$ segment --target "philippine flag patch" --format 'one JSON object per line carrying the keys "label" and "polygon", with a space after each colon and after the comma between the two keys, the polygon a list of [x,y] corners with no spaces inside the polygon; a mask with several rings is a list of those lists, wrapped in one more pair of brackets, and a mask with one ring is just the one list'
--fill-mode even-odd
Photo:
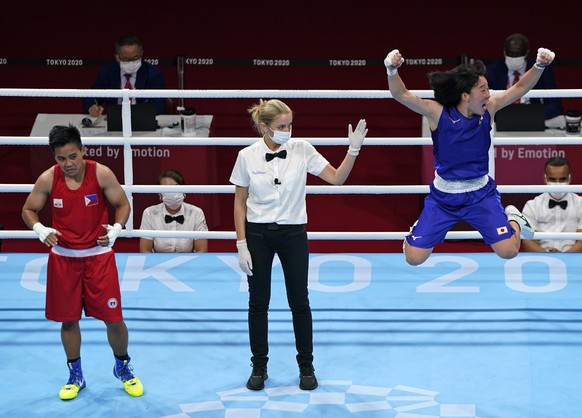
{"label": "philippine flag patch", "polygon": [[98,199],[96,194],[92,194],[90,195],[86,195],[84,196],[85,204],[86,207],[91,206],[97,205],[98,203]]}
{"label": "philippine flag patch", "polygon": [[496,229],[499,236],[500,235],[507,234],[508,232],[508,228],[505,226],[501,227],[500,227]]}
{"label": "philippine flag patch", "polygon": [[63,208],[63,200],[58,198],[54,198],[53,201],[53,207],[58,208]]}

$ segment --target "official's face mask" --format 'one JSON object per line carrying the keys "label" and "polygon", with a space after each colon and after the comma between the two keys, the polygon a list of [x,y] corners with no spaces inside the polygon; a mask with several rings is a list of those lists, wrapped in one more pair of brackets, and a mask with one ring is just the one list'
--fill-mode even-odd
{"label": "official's face mask", "polygon": [[132,61],[120,61],[120,67],[124,74],[133,74],[137,72],[141,66],[142,62],[141,57],[140,59]]}
{"label": "official's face mask", "polygon": [[165,204],[168,208],[172,210],[176,210],[179,209],[182,204],[184,200],[184,196],[186,196],[182,193],[163,193],[162,195],[162,199]]}
{"label": "official's face mask", "polygon": [[290,140],[291,136],[291,130],[287,131],[284,131],[274,130],[269,127],[270,130],[273,131],[273,136],[269,136],[273,142],[280,145],[284,144]]}
{"label": "official's face mask", "polygon": [[[555,200],[558,201],[562,199],[566,196],[567,192],[549,192],[550,196]],[[546,185],[566,185],[570,184],[570,180],[569,180],[565,182],[554,182],[546,181]]]}
{"label": "official's face mask", "polygon": [[510,57],[506,56],[505,58],[505,62],[507,66],[510,71],[517,71],[521,69],[521,68],[525,66],[525,61],[526,57],[525,56],[519,57]]}

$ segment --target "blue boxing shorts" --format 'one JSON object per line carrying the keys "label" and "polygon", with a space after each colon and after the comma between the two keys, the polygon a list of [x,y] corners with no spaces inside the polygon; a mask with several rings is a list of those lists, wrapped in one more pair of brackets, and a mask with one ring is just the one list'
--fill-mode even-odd
{"label": "blue boxing shorts", "polygon": [[448,231],[460,221],[466,221],[482,235],[486,244],[491,245],[511,237],[515,232],[508,220],[501,202],[500,196],[493,179],[489,178],[488,183],[483,187],[474,191],[459,193],[449,193],[437,190],[431,182],[429,195],[425,198],[423,210],[418,220],[405,239],[410,246],[421,248],[432,248],[436,245],[443,242]]}

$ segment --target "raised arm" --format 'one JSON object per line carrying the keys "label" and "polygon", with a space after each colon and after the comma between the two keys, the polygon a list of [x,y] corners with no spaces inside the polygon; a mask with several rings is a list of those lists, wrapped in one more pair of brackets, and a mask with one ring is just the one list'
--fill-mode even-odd
{"label": "raised arm", "polygon": [[393,49],[387,56],[384,61],[387,71],[389,89],[394,99],[415,112],[427,117],[430,120],[436,120],[438,123],[438,118],[443,107],[433,100],[428,100],[422,99],[410,92],[406,87],[403,81],[398,73],[398,69],[405,61],[398,49]]}
{"label": "raised arm", "polygon": [[352,129],[352,125],[349,123],[348,130],[348,137],[350,145],[343,161],[337,169],[328,164],[320,174],[319,177],[331,184],[336,185],[342,185],[349,175],[353,167],[356,158],[359,154],[360,149],[368,130],[366,127],[366,121],[361,118],[354,132]]}

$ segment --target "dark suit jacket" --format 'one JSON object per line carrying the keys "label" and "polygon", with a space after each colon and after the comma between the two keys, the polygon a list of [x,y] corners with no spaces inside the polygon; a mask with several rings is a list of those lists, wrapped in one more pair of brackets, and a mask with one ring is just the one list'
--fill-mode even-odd
{"label": "dark suit jacket", "polygon": [[[488,65],[486,69],[486,77],[488,81],[489,88],[493,90],[503,90],[507,89],[508,69],[504,60],[500,60]],[[544,103],[545,118],[549,119],[563,114],[562,103],[560,98],[531,98],[532,103]],[[538,82],[533,89],[553,89],[557,88],[550,65],[543,72],[541,77]],[[534,59],[528,58],[527,60],[526,69],[530,69],[536,61]]]}
{"label": "dark suit jacket", "polygon": [[[163,75],[159,68],[142,60],[142,64],[136,75],[136,89],[164,89],[165,85]],[[118,61],[101,68],[97,79],[91,88],[94,89],[119,89],[121,85],[120,68]],[[83,98],[83,109],[84,113],[88,113],[89,107],[96,103],[104,106],[117,104],[117,98]],[[165,98],[138,98],[136,103],[154,102],[156,107],[156,114],[163,114],[165,103]]]}

